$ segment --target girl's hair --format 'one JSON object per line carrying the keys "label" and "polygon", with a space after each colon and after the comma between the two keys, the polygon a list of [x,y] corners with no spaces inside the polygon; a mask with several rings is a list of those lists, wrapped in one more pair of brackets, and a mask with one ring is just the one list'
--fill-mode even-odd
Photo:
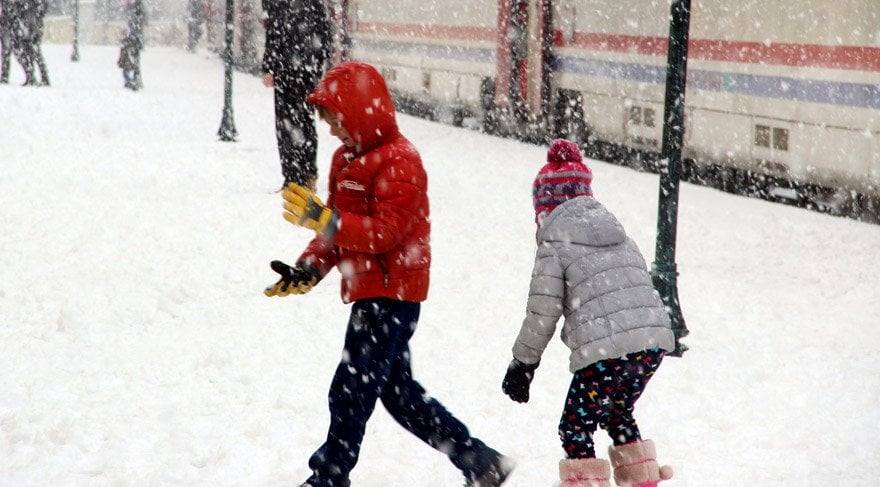
{"label": "girl's hair", "polygon": [[326,118],[329,114],[333,113],[332,111],[322,105],[316,105],[316,110],[320,118],[322,119]]}

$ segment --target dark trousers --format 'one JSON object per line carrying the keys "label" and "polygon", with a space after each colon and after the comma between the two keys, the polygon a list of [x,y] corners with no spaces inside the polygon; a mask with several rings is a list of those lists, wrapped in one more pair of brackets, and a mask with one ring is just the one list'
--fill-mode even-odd
{"label": "dark trousers", "polygon": [[10,62],[12,51],[12,39],[7,27],[0,27],[0,82],[7,83],[9,79]]}
{"label": "dark trousers", "polygon": [[202,35],[202,25],[205,20],[198,17],[193,16],[188,19],[188,31],[187,50],[191,51],[195,50]]}
{"label": "dark trousers", "polygon": [[326,442],[308,460],[313,473],[307,482],[316,487],[346,487],[350,486],[349,475],[357,461],[367,421],[379,400],[398,423],[424,442],[448,455],[453,464],[469,478],[483,474],[498,454],[479,440],[471,437],[466,426],[452,415],[436,400],[428,396],[425,390],[413,377],[408,342],[415,331],[421,304],[382,298],[357,301],[353,305],[345,339],[344,353],[331,384],[329,402],[331,420]]}
{"label": "dark trousers", "polygon": [[24,85],[36,85],[37,83],[34,70],[35,54],[34,46],[29,39],[19,38],[17,40],[14,36],[12,41],[13,47],[13,51],[18,62],[23,68],[25,75],[25,80]]}
{"label": "dark trousers", "polygon": [[313,109],[306,100],[311,88],[302,83],[291,83],[286,75],[279,75],[275,80],[274,98],[275,104],[276,135],[282,171],[285,183],[294,182],[301,185],[311,185],[317,177],[317,143],[318,139]]}
{"label": "dark trousers", "polygon": [[633,414],[634,406],[648,382],[659,366],[664,355],[663,350],[653,349],[631,354],[619,359],[609,359],[598,362],[575,372],[570,386],[559,427],[559,435],[568,458],[595,458],[593,435],[599,427],[607,431],[615,445],[621,445],[642,439]]}
{"label": "dark trousers", "polygon": [[48,69],[42,52],[41,43],[41,38],[34,43],[33,48],[33,56],[36,66],[39,70],[41,79],[43,85],[49,85],[50,83],[48,73]]}
{"label": "dark trousers", "polygon": [[144,87],[140,67],[140,48],[133,42],[125,42],[121,47],[120,56],[118,64],[122,68],[122,72],[124,81],[124,87],[137,91]]}

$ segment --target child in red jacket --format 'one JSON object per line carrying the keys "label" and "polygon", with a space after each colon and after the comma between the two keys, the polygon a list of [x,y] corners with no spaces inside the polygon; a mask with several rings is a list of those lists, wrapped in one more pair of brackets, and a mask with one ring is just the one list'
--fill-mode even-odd
{"label": "child in red jacket", "polygon": [[371,65],[347,61],[330,70],[307,99],[342,144],[334,153],[329,177],[330,187],[326,206],[310,189],[291,183],[283,193],[286,220],[317,232],[293,268],[276,260],[271,266],[282,278],[265,292],[271,297],[306,293],[335,266],[342,274],[341,293],[343,302],[352,304],[342,359],[330,386],[329,401],[331,420],[326,442],[309,459],[312,474],[303,486],[322,487],[349,487],[349,474],[357,462],[366,424],[378,399],[402,426],[426,443],[448,455],[453,464],[463,472],[468,486],[480,487],[501,486],[512,469],[512,462],[470,434],[466,426],[452,415],[413,378],[408,343],[415,330],[422,302],[426,299],[429,283],[430,255],[430,225],[426,175],[416,148],[398,131],[393,103],[383,78]]}

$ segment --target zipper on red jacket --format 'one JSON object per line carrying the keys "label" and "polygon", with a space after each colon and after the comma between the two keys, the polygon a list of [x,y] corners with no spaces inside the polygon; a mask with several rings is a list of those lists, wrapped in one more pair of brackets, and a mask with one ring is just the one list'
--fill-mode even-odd
{"label": "zipper on red jacket", "polygon": [[385,288],[388,288],[389,284],[389,274],[382,255],[376,255],[376,259],[381,271],[383,272],[383,283]]}

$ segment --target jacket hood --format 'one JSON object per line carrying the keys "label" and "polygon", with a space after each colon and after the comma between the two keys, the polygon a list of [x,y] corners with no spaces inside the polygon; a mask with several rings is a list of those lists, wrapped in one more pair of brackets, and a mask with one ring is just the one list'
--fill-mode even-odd
{"label": "jacket hood", "polygon": [[342,125],[356,143],[358,153],[367,152],[398,132],[393,102],[384,79],[374,67],[365,63],[355,62],[344,62],[335,66],[327,72],[307,99],[308,103],[322,106],[340,115]]}
{"label": "jacket hood", "polygon": [[622,244],[627,238],[624,228],[614,215],[593,197],[581,196],[567,201],[554,209],[544,220],[537,233],[538,244],[545,242],[555,242],[572,243],[596,247],[601,247]]}

